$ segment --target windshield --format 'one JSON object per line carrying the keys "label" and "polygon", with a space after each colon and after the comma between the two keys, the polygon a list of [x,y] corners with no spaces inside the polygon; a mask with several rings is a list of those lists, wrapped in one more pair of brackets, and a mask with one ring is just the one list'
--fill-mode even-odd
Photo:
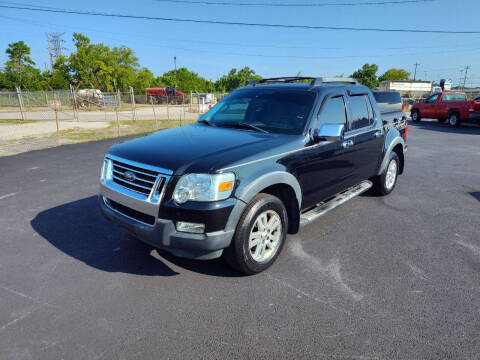
{"label": "windshield", "polygon": [[[274,89],[250,89],[235,91],[220,102],[204,115],[200,119],[216,126],[236,126],[248,124],[268,132],[291,134],[301,134],[305,126],[309,114],[314,102],[315,96],[313,92],[298,90]],[[242,128],[247,129],[244,125]]]}

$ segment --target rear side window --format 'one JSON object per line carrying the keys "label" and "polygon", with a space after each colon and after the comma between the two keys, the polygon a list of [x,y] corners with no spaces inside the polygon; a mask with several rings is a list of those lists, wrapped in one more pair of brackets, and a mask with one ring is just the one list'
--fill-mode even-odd
{"label": "rear side window", "polygon": [[349,105],[350,111],[350,125],[349,129],[354,130],[359,129],[363,127],[369,126],[373,120],[373,115],[371,118],[367,105],[367,100],[365,95],[360,95],[356,96],[351,96]]}
{"label": "rear side window", "polygon": [[344,124],[346,127],[346,120],[345,105],[344,100],[342,95],[338,97],[334,97],[327,100],[323,106],[321,111],[319,120],[319,124],[323,124],[327,123],[334,124]]}
{"label": "rear side window", "polygon": [[463,94],[444,94],[442,97],[442,102],[447,102],[462,101],[466,101],[466,96]]}

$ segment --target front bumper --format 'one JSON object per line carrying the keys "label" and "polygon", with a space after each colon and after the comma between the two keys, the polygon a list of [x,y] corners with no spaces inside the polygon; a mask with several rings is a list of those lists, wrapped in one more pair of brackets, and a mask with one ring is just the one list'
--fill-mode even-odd
{"label": "front bumper", "polygon": [[226,230],[203,234],[183,233],[176,230],[174,220],[157,219],[155,226],[149,226],[131,218],[119,212],[108,205],[108,201],[100,194],[99,199],[100,206],[103,213],[107,218],[122,226],[134,236],[144,242],[157,248],[166,250],[176,256],[195,259],[212,259],[221,256],[223,249],[229,246],[234,233],[234,229]]}
{"label": "front bumper", "polygon": [[225,224],[221,230],[199,234],[180,232],[176,230],[175,224],[176,220],[193,221],[199,221],[198,214],[190,219],[185,219],[185,213],[180,219],[169,219],[155,218],[155,224],[147,224],[129,216],[112,205],[112,201],[137,211],[148,211],[151,215],[154,212],[159,213],[160,205],[147,204],[143,201],[113,190],[102,183],[99,198],[99,204],[104,215],[108,219],[120,225],[138,239],[150,245],[167,251],[176,256],[187,258],[204,260],[218,258],[222,253],[224,248],[229,246],[235,232],[236,226],[245,206],[242,201],[234,199],[228,199],[228,214]]}
{"label": "front bumper", "polygon": [[[218,257],[222,254],[223,249],[229,246],[234,234],[238,222],[246,204],[234,198],[213,202],[190,202],[180,205],[175,204],[172,200],[163,200],[167,197],[170,198],[172,173],[170,170],[162,169],[107,155],[105,160],[100,182],[99,204],[104,215],[109,219],[117,223],[123,227],[137,238],[155,247],[167,250],[177,256],[198,259],[210,259]],[[176,231],[176,221],[199,223],[205,224],[205,233],[191,233]],[[139,178],[138,182],[124,178],[120,173],[124,171],[131,172]],[[138,188],[151,190],[148,192],[139,192]],[[151,185],[147,186],[147,180]]]}

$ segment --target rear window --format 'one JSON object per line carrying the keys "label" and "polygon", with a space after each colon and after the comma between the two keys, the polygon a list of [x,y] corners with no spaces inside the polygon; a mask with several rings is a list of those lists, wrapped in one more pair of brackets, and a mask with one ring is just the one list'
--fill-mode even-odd
{"label": "rear window", "polygon": [[444,102],[462,101],[466,101],[466,95],[462,94],[444,94],[441,101]]}
{"label": "rear window", "polygon": [[388,103],[393,104],[402,102],[401,98],[400,93],[396,92],[374,92],[373,94],[377,103]]}
{"label": "rear window", "polygon": [[218,126],[228,126],[240,122],[256,126],[269,132],[291,134],[300,134],[304,128],[315,99],[315,95],[312,91],[277,89],[249,89],[235,91],[225,98],[204,115],[203,119],[208,121]]}

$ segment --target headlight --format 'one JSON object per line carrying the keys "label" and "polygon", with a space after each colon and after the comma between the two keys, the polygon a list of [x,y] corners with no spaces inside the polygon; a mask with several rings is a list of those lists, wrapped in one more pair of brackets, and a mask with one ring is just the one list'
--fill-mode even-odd
{"label": "headlight", "polygon": [[213,201],[226,199],[231,195],[233,188],[235,177],[233,173],[211,175],[207,174],[186,174],[181,177],[176,186],[173,194],[173,198],[176,203],[181,204],[185,203],[188,201]]}

